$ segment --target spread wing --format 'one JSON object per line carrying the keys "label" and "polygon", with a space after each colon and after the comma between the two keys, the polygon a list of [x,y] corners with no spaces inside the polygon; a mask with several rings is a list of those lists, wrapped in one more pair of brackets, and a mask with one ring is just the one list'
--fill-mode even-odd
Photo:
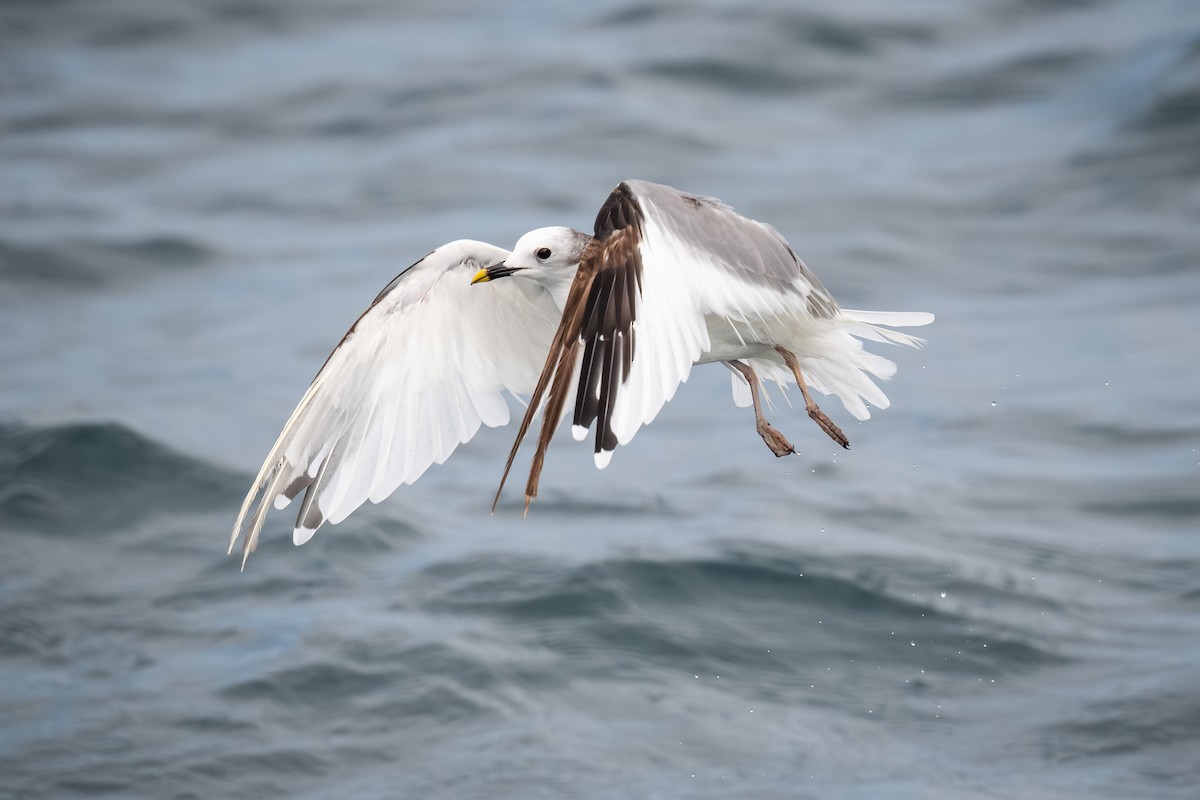
{"label": "spread wing", "polygon": [[303,495],[292,539],[297,545],[306,542],[323,522],[339,523],[365,501],[380,502],[402,484],[412,483],[434,463],[440,463],[484,426],[506,425],[510,413],[504,392],[527,395],[534,386],[560,314],[549,293],[530,280],[497,281],[471,286],[476,270],[507,258],[508,251],[480,242],[461,240],[440,247],[410,267],[388,285],[351,328],[317,374],[273,446],[243,504],[230,541],[231,553],[249,515],[251,519],[242,543],[243,561],[255,547],[270,503],[281,509]]}
{"label": "spread wing", "polygon": [[558,330],[504,473],[503,484],[536,408],[547,391],[547,407],[526,491],[526,505],[535,496],[545,452],[576,383],[572,433],[579,440],[595,425],[595,457],[598,468],[606,466],[616,445],[628,443],[640,427],[651,421],[689,375],[692,366],[711,346],[704,316],[712,314],[748,323],[783,314],[830,318],[838,312],[833,298],[773,228],[739,215],[720,202],[644,181],[625,181],[615,188],[597,215],[594,241],[584,254],[566,302]]}

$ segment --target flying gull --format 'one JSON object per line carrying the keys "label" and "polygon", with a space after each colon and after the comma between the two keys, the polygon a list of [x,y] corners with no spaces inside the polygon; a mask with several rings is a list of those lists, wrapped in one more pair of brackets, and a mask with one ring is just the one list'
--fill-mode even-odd
{"label": "flying gull", "polygon": [[[798,381],[811,416],[843,445],[846,439],[811,400],[804,382],[840,397],[854,417],[868,418],[865,400],[883,409],[889,402],[868,375],[888,379],[896,369],[890,361],[862,350],[859,338],[914,345],[921,341],[881,326],[926,325],[933,315],[842,310],[774,229],[740,216],[719,202],[643,181],[625,181],[614,190],[597,217],[595,238],[566,228],[543,228],[523,236],[512,253],[479,241],[459,240],[435,249],[391,281],[350,329],[319,370],[272,447],[241,507],[229,544],[231,553],[242,535],[242,565],[253,551],[271,505],[282,510],[303,493],[293,532],[294,544],[304,544],[326,520],[335,525],[366,501],[379,502],[447,457],[481,428],[509,422],[507,395],[532,397],[504,471],[506,478],[522,439],[549,389],[545,419],[526,493],[526,507],[537,491],[537,481],[553,429],[574,398],[574,435],[580,439],[596,423],[596,464],[605,467],[617,443],[625,443],[669,400],[694,363],[723,361],[734,370],[734,399],[739,406],[754,405],[758,432],[777,455],[794,452],[789,442],[763,419],[759,396],[760,376],[783,385]],[[575,398],[576,383],[588,388]]]}
{"label": "flying gull", "polygon": [[605,467],[617,445],[629,443],[640,427],[651,422],[697,363],[723,362],[734,371],[735,399],[754,408],[757,432],[777,457],[795,452],[791,443],[764,419],[758,389],[762,378],[799,386],[808,415],[835,441],[848,448],[848,439],[812,399],[808,386],[838,397],[857,420],[869,418],[867,403],[885,409],[890,403],[872,378],[889,379],[896,371],[892,361],[863,350],[861,339],[918,346],[922,340],[889,329],[932,323],[934,315],[921,312],[880,312],[843,309],[773,227],[742,216],[722,202],[646,181],[628,180],[616,186],[597,214],[594,237],[563,227],[542,228],[523,235],[507,258],[475,275],[475,283],[516,275],[546,286],[561,284],[561,274],[574,274],[549,351],[511,451],[496,496],[497,502],[523,439],[545,398],[542,425],[525,490],[525,509],[536,495],[547,447],[573,400],[572,435],[582,441],[594,426],[595,465]]}

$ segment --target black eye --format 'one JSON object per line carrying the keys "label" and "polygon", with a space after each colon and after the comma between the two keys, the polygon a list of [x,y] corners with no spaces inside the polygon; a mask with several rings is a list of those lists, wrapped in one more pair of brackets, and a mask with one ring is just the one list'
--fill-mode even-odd
{"label": "black eye", "polygon": [[536,255],[539,260],[544,260],[550,257],[552,253],[550,249],[544,247],[537,250]]}

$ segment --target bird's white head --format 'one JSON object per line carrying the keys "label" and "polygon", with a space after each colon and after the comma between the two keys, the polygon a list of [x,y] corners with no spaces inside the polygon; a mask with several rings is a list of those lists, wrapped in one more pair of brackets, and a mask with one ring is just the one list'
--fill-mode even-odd
{"label": "bird's white head", "polygon": [[555,226],[537,229],[522,236],[515,245],[511,254],[502,262],[490,266],[478,272],[471,283],[476,283],[512,276],[533,280],[544,286],[562,306],[584,251],[593,237],[566,227]]}

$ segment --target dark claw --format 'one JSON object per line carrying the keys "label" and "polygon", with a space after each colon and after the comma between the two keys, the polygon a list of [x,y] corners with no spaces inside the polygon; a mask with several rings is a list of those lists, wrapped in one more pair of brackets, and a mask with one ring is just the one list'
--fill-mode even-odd
{"label": "dark claw", "polygon": [[809,411],[809,416],[835,441],[846,449],[849,449],[849,441],[840,428],[833,423],[819,408],[815,407]]}

